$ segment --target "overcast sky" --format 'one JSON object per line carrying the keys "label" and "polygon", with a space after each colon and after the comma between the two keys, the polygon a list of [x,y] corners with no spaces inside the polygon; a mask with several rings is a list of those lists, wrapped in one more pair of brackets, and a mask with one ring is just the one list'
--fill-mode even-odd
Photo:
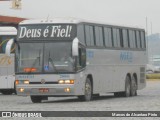
{"label": "overcast sky", "polygon": [[108,23],[112,23],[120,25],[135,26],[141,27],[142,28],[146,28],[146,18],[147,16],[148,24],[148,33],[151,34],[151,22],[152,24],[152,33],[160,33],[160,0],[21,0],[22,2],[22,8],[21,10],[17,10],[11,9],[11,1],[8,2],[0,1],[0,15],[14,16],[26,18],[47,18],[49,15],[49,18],[58,17],[72,17],[85,19],[95,21],[100,21]]}

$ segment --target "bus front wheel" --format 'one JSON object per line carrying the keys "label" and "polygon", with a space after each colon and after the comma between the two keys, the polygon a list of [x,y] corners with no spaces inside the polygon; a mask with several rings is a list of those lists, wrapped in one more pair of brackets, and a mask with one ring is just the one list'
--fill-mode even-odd
{"label": "bus front wheel", "polygon": [[92,95],[93,91],[92,90],[92,86],[91,82],[89,78],[87,78],[86,81],[85,86],[85,90],[84,95],[80,96],[77,97],[82,101],[90,101],[92,99]]}

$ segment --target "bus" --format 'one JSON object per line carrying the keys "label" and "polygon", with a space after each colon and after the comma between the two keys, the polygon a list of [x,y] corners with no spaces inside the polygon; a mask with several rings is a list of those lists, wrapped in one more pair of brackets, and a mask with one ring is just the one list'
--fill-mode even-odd
{"label": "bus", "polygon": [[44,20],[28,20],[24,21],[19,24],[18,32],[16,41],[12,39],[7,43],[6,53],[9,57],[12,43],[16,43],[15,60],[16,91],[19,96],[30,96],[32,103],[39,103],[43,100],[48,100],[48,97],[73,96],[77,96],[81,101],[90,101],[94,96],[98,96],[103,93],[113,93],[117,97],[121,96],[128,97],[137,95],[137,90],[143,89],[146,85],[145,74],[145,68],[147,60],[145,36],[145,32],[144,29],[114,25],[69,18],[54,18],[56,19]]}
{"label": "bus", "polygon": [[17,29],[15,27],[5,26],[1,26],[0,29],[0,92],[3,94],[7,95],[11,94],[15,92],[14,87],[15,86],[14,83],[15,79],[14,64],[14,53],[15,45],[12,49],[11,53],[12,53],[10,57],[6,56],[5,51],[5,49],[7,41],[11,39],[11,38],[15,38],[17,34]]}

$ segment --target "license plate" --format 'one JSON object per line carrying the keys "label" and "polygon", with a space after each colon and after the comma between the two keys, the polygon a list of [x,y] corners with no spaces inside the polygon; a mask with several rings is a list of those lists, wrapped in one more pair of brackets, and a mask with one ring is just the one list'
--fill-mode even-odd
{"label": "license plate", "polygon": [[40,88],[39,91],[41,93],[45,93],[49,92],[49,89],[47,88]]}

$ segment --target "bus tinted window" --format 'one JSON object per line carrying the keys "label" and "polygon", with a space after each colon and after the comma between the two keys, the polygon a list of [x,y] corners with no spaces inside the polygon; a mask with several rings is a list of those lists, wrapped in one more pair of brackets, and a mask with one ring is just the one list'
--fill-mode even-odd
{"label": "bus tinted window", "polygon": [[94,38],[93,34],[94,36],[93,31],[93,26],[86,25],[85,27],[86,41],[86,45],[89,46],[94,46]]}
{"label": "bus tinted window", "polygon": [[141,46],[140,38],[140,34],[139,31],[136,31],[136,36],[137,44],[137,48],[140,48]]}
{"label": "bus tinted window", "polygon": [[133,30],[129,30],[129,38],[130,44],[130,48],[136,48],[135,38],[135,34],[134,34]]}
{"label": "bus tinted window", "polygon": [[103,46],[103,38],[102,27],[97,27],[96,25],[95,30],[95,38],[96,46]]}
{"label": "bus tinted window", "polygon": [[105,46],[108,47],[112,47],[112,39],[111,28],[104,28],[104,36]]}
{"label": "bus tinted window", "polygon": [[135,31],[133,31],[133,40],[134,48],[137,48],[136,37]]}
{"label": "bus tinted window", "polygon": [[122,34],[122,29],[119,29],[120,35],[120,46],[123,47],[124,47],[123,35]]}
{"label": "bus tinted window", "polygon": [[126,29],[124,29],[122,30],[123,42],[124,48],[128,48],[128,43],[129,45],[128,38],[128,33]]}
{"label": "bus tinted window", "polygon": [[113,28],[113,39],[114,47],[120,47],[120,36],[119,29]]}
{"label": "bus tinted window", "polygon": [[[125,48],[129,48],[134,49],[139,48],[139,49],[147,47],[145,45],[145,32],[139,29],[134,28],[129,28],[113,26],[102,26],[95,24],[89,24],[85,23],[85,25],[83,28],[83,24],[82,26],[78,25],[79,26],[77,31],[79,32],[79,31],[81,32],[76,34],[80,37],[77,37],[80,39],[80,43],[81,41],[84,42],[84,40],[87,46],[102,47],[109,47],[114,49],[115,48],[121,48],[121,49]],[[83,41],[83,37],[85,36],[85,38]],[[84,33],[82,32],[83,30],[84,32]],[[82,29],[84,28],[84,30]]]}
{"label": "bus tinted window", "polygon": [[143,31],[141,31],[141,38],[142,48],[143,48],[147,47],[145,45],[145,35]]}
{"label": "bus tinted window", "polygon": [[84,26],[83,25],[79,25],[77,28],[77,36],[81,43],[85,44],[84,29]]}

